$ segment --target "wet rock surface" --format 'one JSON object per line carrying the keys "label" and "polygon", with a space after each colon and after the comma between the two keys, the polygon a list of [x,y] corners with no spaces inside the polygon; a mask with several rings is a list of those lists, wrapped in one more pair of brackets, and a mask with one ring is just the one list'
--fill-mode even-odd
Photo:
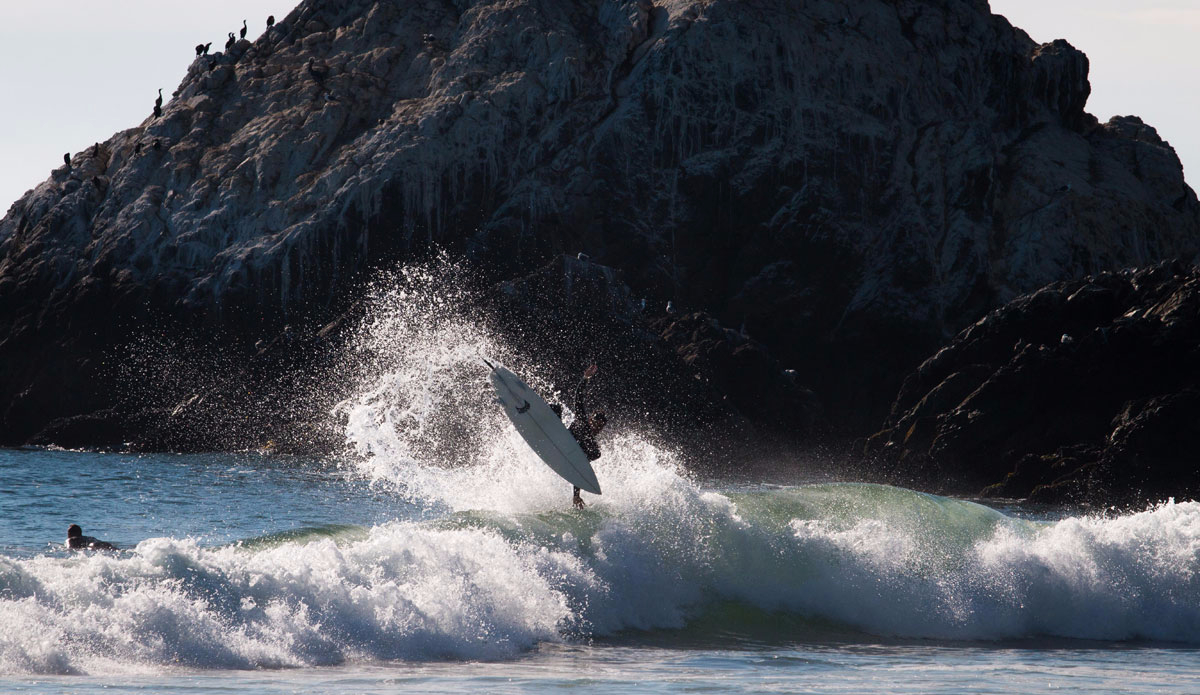
{"label": "wet rock surface", "polygon": [[[1170,146],[1135,116],[1099,123],[1086,112],[1088,58],[1063,40],[1039,46],[981,2],[739,2],[720,0],[426,3],[305,2],[259,38],[194,60],[162,112],[81,153],[14,204],[0,224],[0,444],[24,444],[55,421],[116,408],[138,377],[115,367],[125,346],[155,334],[227,355],[235,374],[287,326],[307,336],[347,314],[372,274],[439,248],[473,263],[483,286],[522,278],[561,255],[581,251],[618,272],[634,296],[710,317],[762,347],[818,397],[832,429],[844,436],[877,427],[904,374],[946,339],[997,305],[1046,283],[1197,252],[1200,207]],[[735,363],[755,373],[755,352],[730,339],[703,337],[674,344],[696,365]],[[188,436],[221,447],[218,429]]]}
{"label": "wet rock surface", "polygon": [[1200,268],[1182,263],[1166,263],[1133,272],[1099,274],[1077,281],[1056,283],[1010,302],[966,330],[907,377],[885,429],[868,439],[865,449],[892,477],[948,492],[1060,502],[1133,505],[1200,494],[1195,468],[1195,441],[1200,415]]}

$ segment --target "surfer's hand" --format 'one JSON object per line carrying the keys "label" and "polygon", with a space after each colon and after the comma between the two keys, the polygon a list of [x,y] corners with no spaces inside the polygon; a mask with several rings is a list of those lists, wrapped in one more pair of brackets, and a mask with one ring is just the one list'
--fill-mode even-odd
{"label": "surfer's hand", "polygon": [[593,363],[586,369],[583,376],[585,379],[589,379],[597,373],[598,369],[597,365]]}

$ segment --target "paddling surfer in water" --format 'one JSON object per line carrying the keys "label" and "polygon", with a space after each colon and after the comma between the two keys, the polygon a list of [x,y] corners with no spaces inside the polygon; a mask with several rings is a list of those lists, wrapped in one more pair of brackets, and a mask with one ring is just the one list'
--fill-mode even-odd
{"label": "paddling surfer in water", "polygon": [[116,547],[109,543],[90,536],[83,535],[81,527],[76,524],[71,524],[68,528],[66,545],[69,549],[76,550],[84,549],[101,550],[116,550]]}
{"label": "paddling surfer in water", "polygon": [[[587,405],[587,389],[591,379],[598,371],[597,364],[592,364],[586,369],[582,378],[575,390],[573,408],[576,416],[568,430],[579,444],[589,461],[595,461],[602,455],[596,439],[606,424],[606,414],[601,411],[591,412]],[[573,505],[581,510],[585,505],[580,495],[581,489],[575,485],[573,489]],[[554,403],[551,407],[561,419],[562,406]]]}

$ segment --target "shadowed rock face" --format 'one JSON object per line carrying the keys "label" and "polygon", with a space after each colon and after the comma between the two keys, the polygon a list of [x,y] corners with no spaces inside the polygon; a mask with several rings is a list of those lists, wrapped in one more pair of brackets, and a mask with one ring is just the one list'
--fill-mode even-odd
{"label": "shadowed rock face", "polygon": [[1078,281],[1055,283],[998,309],[966,330],[906,379],[885,429],[868,439],[867,452],[883,462],[894,477],[952,493],[1031,498],[1038,501],[1133,504],[1200,495],[1194,467],[1200,408],[1200,267],[1168,263],[1135,272],[1101,274]]}
{"label": "shadowed rock face", "polygon": [[489,294],[487,315],[496,319],[493,329],[510,343],[558,368],[552,377],[559,384],[573,385],[590,362],[598,364],[603,375],[592,387],[594,401],[621,427],[659,432],[680,445],[692,460],[717,467],[733,461],[743,464],[810,438],[828,427],[815,395],[803,387],[760,342],[702,312],[668,313],[634,300],[618,271],[586,260],[563,256],[529,275],[505,282]]}
{"label": "shadowed rock face", "polygon": [[981,2],[884,2],[684,0],[385,2],[305,2],[255,42],[239,41],[224,53],[197,57],[162,113],[82,154],[16,203],[0,224],[0,443],[22,442],[49,420],[112,406],[111,349],[151,329],[245,349],[289,324],[319,326],[341,314],[364,273],[440,246],[471,259],[485,282],[520,276],[563,251],[583,250],[622,273],[637,294],[703,310],[761,341],[824,399],[832,419],[851,431],[879,418],[901,375],[943,339],[999,303],[1051,281],[1196,252],[1200,209],[1171,148],[1134,117],[1098,124],[1086,112],[1087,58],[1063,41],[1038,46]]}

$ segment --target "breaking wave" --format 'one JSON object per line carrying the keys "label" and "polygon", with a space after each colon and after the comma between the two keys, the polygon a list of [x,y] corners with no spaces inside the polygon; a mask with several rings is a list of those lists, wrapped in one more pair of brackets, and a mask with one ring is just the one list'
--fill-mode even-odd
{"label": "breaking wave", "polygon": [[[717,493],[702,488],[633,452],[604,468],[611,491],[580,513],[565,509],[570,491],[562,486],[552,503],[538,512],[469,511],[363,528],[328,527],[215,549],[172,538],[147,539],[129,552],[0,560],[0,673],[159,671],[165,667],[234,669],[332,664],[361,660],[507,659],[545,642],[621,636],[640,630],[764,631],[777,639],[820,639],[821,629],[900,637],[992,640],[1047,636],[1087,639],[1200,642],[1200,587],[1195,573],[1200,542],[1200,503],[1170,503],[1119,518],[1071,518],[1045,523],[1016,519],[976,504],[879,486],[835,484]],[[787,634],[799,619],[809,626],[800,634]],[[537,507],[541,492],[517,506]]]}

